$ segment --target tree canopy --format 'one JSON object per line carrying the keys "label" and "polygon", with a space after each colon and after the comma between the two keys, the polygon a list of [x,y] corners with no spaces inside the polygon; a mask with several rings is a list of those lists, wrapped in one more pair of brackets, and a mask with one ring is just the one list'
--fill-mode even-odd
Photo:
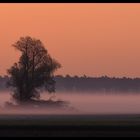
{"label": "tree canopy", "polygon": [[27,101],[33,99],[39,99],[40,95],[38,91],[38,88],[45,85],[46,88],[50,93],[55,91],[55,81],[53,77],[55,77],[53,75],[55,71],[56,70],[62,66],[54,59],[48,54],[48,52],[41,41],[37,39],[27,36],[25,37],[21,37],[17,42],[12,45],[14,47],[21,52],[21,55],[18,62],[13,65],[9,70],[8,68],[8,74],[10,75],[11,79],[9,83],[10,86],[14,87],[14,92],[13,96],[16,100],[21,102],[23,101]]}

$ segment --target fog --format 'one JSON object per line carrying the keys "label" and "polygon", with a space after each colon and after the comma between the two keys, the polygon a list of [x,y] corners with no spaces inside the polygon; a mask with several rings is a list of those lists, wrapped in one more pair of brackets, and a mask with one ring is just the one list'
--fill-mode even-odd
{"label": "fog", "polygon": [[63,109],[53,109],[49,108],[43,109],[33,109],[29,107],[25,108],[22,108],[18,110],[5,108],[5,103],[8,101],[13,102],[11,98],[10,92],[0,92],[0,103],[1,109],[0,114],[139,114],[140,112],[140,94],[130,93],[132,94],[122,93],[116,93],[111,94],[103,93],[81,93],[83,94],[77,93],[57,93],[50,95],[47,93],[42,93],[41,95],[41,99],[46,99],[47,101],[51,96],[53,100],[62,100],[68,102],[68,109],[67,107]]}

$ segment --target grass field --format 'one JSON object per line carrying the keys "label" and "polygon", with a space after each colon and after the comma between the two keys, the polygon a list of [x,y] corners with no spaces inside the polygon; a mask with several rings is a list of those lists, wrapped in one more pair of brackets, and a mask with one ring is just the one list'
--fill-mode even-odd
{"label": "grass field", "polygon": [[124,136],[131,137],[140,136],[140,115],[134,114],[136,115],[131,115],[127,114],[129,115],[1,115],[0,118],[0,136],[23,136],[21,137],[30,136],[34,136],[39,137],[44,136],[48,137],[53,136],[69,136],[67,137],[78,136],[86,137],[93,136],[97,137],[106,136],[115,136],[113,137]]}

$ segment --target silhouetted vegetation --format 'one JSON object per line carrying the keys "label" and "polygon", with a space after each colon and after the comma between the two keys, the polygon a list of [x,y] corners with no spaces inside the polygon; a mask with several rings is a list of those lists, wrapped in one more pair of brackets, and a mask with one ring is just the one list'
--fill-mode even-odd
{"label": "silhouetted vegetation", "polygon": [[55,77],[56,83],[56,90],[58,91],[62,91],[79,92],[91,92],[95,91],[100,92],[98,91],[105,92],[140,92],[140,78],[129,78],[125,77],[121,78],[109,77],[105,76],[99,77],[89,77],[85,76],[85,75],[81,77],[75,76],[69,76],[67,75],[64,77],[60,75],[59,75]]}
{"label": "silhouetted vegetation", "polygon": [[27,36],[28,37],[21,37],[20,40],[16,42],[13,46],[14,47],[21,52],[21,57],[19,58],[19,62],[15,63],[8,71],[8,73],[10,76],[9,86],[11,86],[15,89],[14,90],[13,98],[20,102],[25,102],[29,101],[33,99],[39,99],[40,95],[38,91],[38,89],[44,86],[47,91],[50,92],[50,93],[55,91],[55,82],[53,74],[56,69],[60,68],[60,64],[49,55],[42,42],[41,41]]}
{"label": "silhouetted vegetation", "polygon": [[[92,91],[90,92],[96,91],[94,92],[99,91],[108,92],[121,92],[119,91],[126,92],[140,92],[140,78],[129,78],[125,77],[121,78],[103,76],[101,77],[93,77],[81,76],[83,77],[77,76],[72,76],[68,75],[66,76],[58,75],[54,77],[55,82],[56,80],[56,86],[55,84],[56,91],[61,92],[65,91],[74,92],[81,92],[86,91],[84,92]],[[6,83],[10,77],[4,76],[5,77],[0,76],[0,90],[4,90],[8,88],[6,88]],[[46,89],[42,87],[44,90]]]}

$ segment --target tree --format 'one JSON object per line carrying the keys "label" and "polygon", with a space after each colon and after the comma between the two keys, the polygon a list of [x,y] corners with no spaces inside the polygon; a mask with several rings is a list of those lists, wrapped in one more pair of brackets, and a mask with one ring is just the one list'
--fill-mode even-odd
{"label": "tree", "polygon": [[15,63],[9,70],[8,68],[8,74],[10,75],[10,79],[9,84],[10,86],[14,87],[14,91],[13,98],[17,100],[15,101],[24,102],[29,101],[34,99],[38,99],[40,98],[40,94],[38,90],[38,88],[39,88],[45,85],[46,88],[49,93],[54,92],[55,90],[55,81],[53,77],[55,77],[53,75],[54,71],[61,67],[61,65],[49,55],[42,42],[41,41],[31,37],[27,36],[28,37],[21,37],[16,43],[12,45],[14,47],[21,52],[21,57],[19,58],[19,62]]}

